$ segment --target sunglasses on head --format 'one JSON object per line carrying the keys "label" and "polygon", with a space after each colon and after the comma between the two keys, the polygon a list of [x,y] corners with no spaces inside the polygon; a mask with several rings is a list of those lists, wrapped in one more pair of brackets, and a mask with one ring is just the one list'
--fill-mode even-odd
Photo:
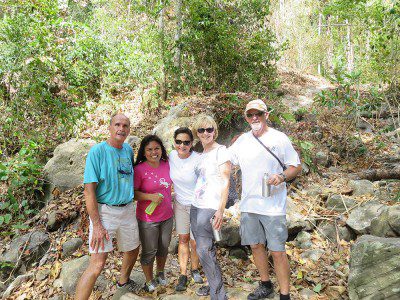
{"label": "sunglasses on head", "polygon": [[189,146],[192,141],[188,140],[183,141],[178,139],[175,139],[175,143],[178,145],[181,145],[182,143],[186,146]]}
{"label": "sunglasses on head", "polygon": [[249,118],[253,118],[253,116],[261,117],[264,113],[265,112],[260,112],[262,111],[255,113],[246,113],[246,117]]}
{"label": "sunglasses on head", "polygon": [[212,127],[208,127],[210,128],[198,128],[197,131],[199,133],[204,133],[206,131],[207,133],[211,133],[214,132],[214,128]]}

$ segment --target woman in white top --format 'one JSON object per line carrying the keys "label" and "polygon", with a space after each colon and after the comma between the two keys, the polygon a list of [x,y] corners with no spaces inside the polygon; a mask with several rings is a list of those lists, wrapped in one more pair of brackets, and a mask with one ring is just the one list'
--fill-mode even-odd
{"label": "woman in white top", "polygon": [[[195,189],[195,196],[194,201],[191,207],[190,216],[191,228],[196,241],[197,251],[204,272],[208,280],[209,286],[203,286],[197,291],[197,295],[202,296],[210,295],[212,300],[223,300],[227,298],[223,284],[221,270],[216,258],[216,248],[214,243],[213,228],[219,230],[222,224],[224,211],[228,196],[230,172],[231,167],[229,154],[225,146],[220,145],[215,141],[218,135],[218,130],[217,125],[212,117],[205,115],[200,115],[197,119],[194,125],[195,133],[199,139],[204,149],[199,163],[197,167],[198,177]],[[210,223],[212,218],[213,224]]]}
{"label": "woman in white top", "polygon": [[[179,237],[178,256],[180,267],[180,274],[178,283],[176,287],[176,291],[185,291],[188,282],[187,275],[187,265],[190,252],[191,264],[191,273],[193,278],[196,283],[204,283],[199,271],[199,259],[196,250],[196,245],[193,236],[190,232],[190,208],[194,198],[194,190],[197,179],[195,172],[195,168],[199,160],[200,155],[192,150],[193,139],[193,135],[190,129],[186,127],[180,127],[174,133],[174,145],[175,149],[169,154],[170,172],[170,176],[173,182],[176,199],[174,206],[174,213],[177,233]],[[190,242],[191,252],[189,246],[189,240]]]}

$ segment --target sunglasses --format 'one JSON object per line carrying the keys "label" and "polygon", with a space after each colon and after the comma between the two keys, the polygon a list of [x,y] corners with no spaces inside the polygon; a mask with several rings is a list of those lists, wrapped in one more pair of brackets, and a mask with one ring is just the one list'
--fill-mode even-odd
{"label": "sunglasses", "polygon": [[253,118],[255,116],[260,117],[265,113],[263,112],[258,112],[256,113],[246,113],[246,117],[249,118]]}
{"label": "sunglasses", "polygon": [[175,139],[175,143],[178,145],[184,144],[185,146],[189,146],[192,141],[188,140],[183,141],[178,139]]}
{"label": "sunglasses", "polygon": [[197,130],[198,134],[199,132],[200,134],[205,132],[206,131],[207,133],[211,133],[214,132],[214,128],[212,127],[208,127],[210,128],[198,128]]}

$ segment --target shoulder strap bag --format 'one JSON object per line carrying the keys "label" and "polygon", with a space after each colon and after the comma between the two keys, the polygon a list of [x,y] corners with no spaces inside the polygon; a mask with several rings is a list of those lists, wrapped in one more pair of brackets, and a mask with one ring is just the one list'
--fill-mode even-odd
{"label": "shoulder strap bag", "polygon": [[[266,146],[260,141],[260,139],[253,134],[254,137],[271,155],[279,162],[284,172],[287,168],[277,156]],[[286,182],[287,186],[288,186],[295,181],[296,178],[292,178],[294,179],[288,180]]]}

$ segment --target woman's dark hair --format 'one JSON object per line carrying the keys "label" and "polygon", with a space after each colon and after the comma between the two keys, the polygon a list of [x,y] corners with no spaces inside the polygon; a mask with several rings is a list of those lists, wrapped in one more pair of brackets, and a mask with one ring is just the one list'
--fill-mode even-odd
{"label": "woman's dark hair", "polygon": [[181,134],[185,134],[189,135],[191,141],[193,141],[194,140],[192,131],[187,127],[181,127],[177,129],[176,129],[174,133],[174,139],[176,139],[177,135]]}
{"label": "woman's dark hair", "polygon": [[[176,139],[177,135],[182,134],[187,134],[192,142],[193,142],[194,139],[192,131],[187,127],[179,127],[181,128],[176,129],[174,133],[174,140]],[[190,152],[194,151],[193,150],[193,144],[190,149]]]}
{"label": "woman's dark hair", "polygon": [[134,165],[136,166],[137,165],[141,163],[146,161],[145,152],[145,148],[149,143],[153,141],[159,144],[161,148],[162,152],[161,159],[165,161],[169,160],[168,159],[167,153],[165,148],[160,138],[156,135],[147,135],[141,141],[136,160]]}

